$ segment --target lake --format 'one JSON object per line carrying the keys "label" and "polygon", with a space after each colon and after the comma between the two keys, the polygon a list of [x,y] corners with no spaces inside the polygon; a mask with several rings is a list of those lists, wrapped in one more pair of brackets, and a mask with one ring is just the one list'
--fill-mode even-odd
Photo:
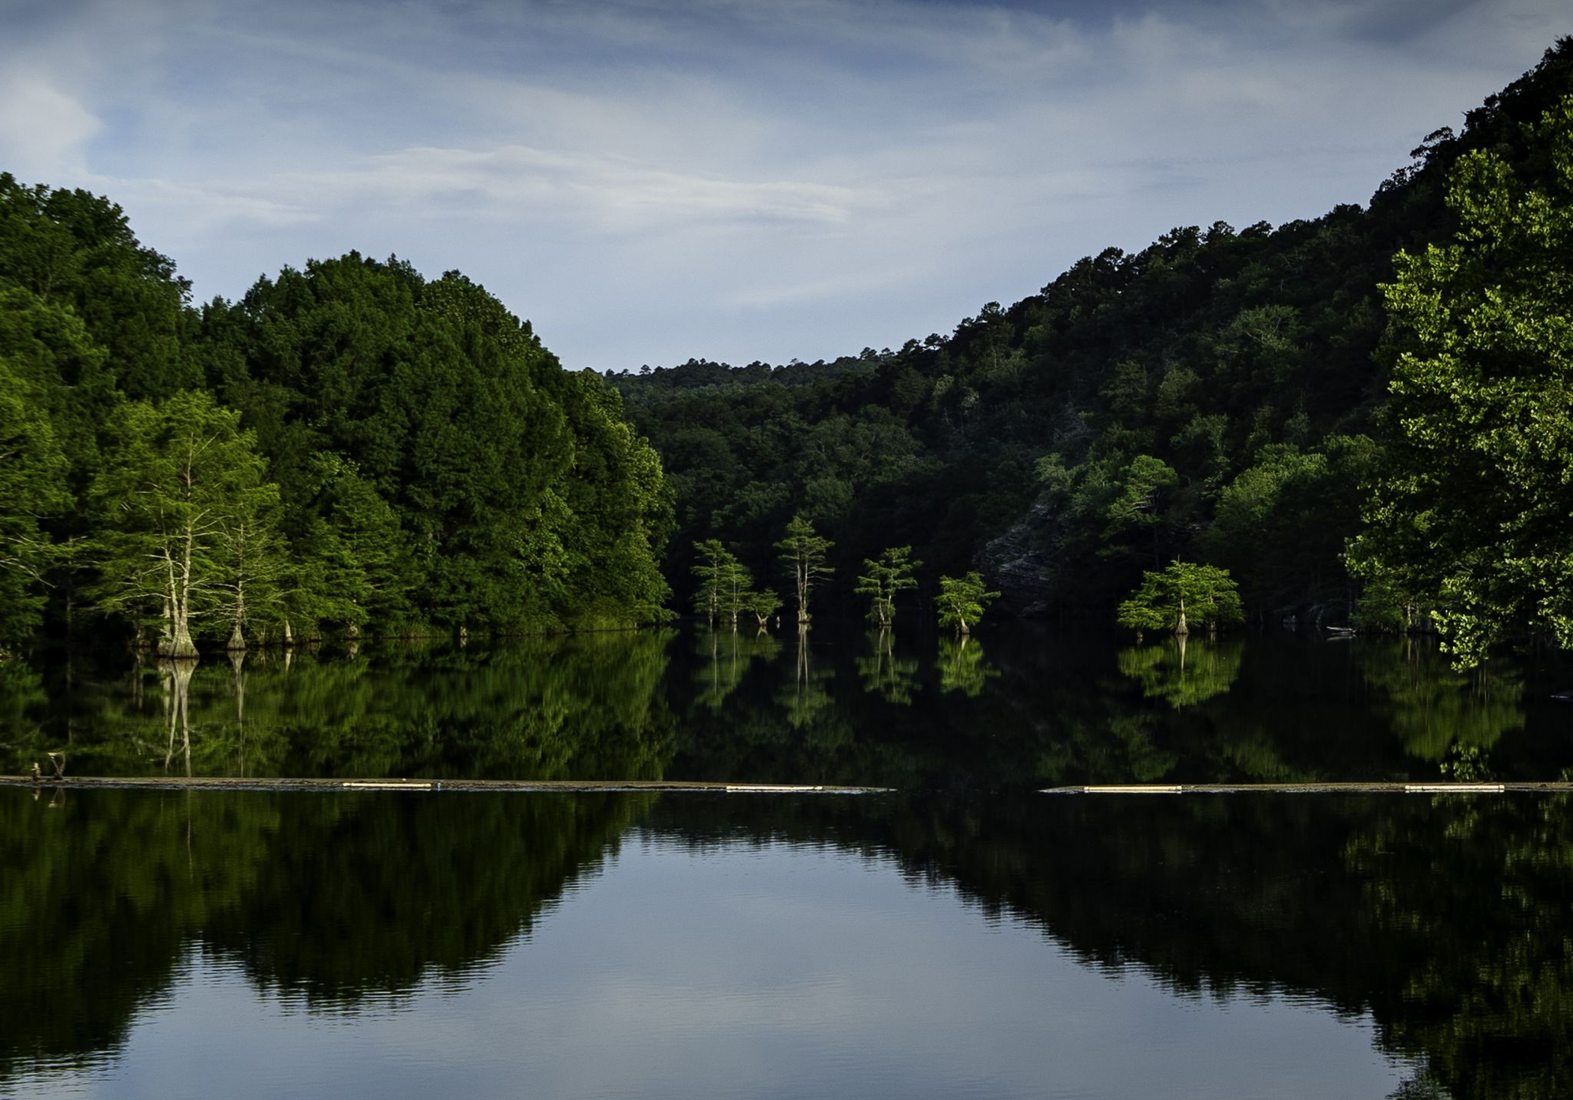
{"label": "lake", "polygon": [[1493,663],[1488,674],[1457,675],[1424,643],[1263,637],[1132,646],[1109,637],[1003,625],[964,645],[917,631],[885,638],[818,625],[806,641],[684,630],[473,646],[381,646],[203,660],[192,670],[108,656],[0,666],[0,769],[18,775],[63,749],[67,775],[695,781],[883,786],[880,794],[121,790],[0,787],[0,1094],[24,1096],[1109,1097],[1558,1097],[1573,1089],[1568,991],[1573,989],[1573,820],[1565,793],[1044,795],[1043,788],[1092,783],[1563,780],[1573,773],[1573,707],[1552,698],[1573,676],[1555,654]]}

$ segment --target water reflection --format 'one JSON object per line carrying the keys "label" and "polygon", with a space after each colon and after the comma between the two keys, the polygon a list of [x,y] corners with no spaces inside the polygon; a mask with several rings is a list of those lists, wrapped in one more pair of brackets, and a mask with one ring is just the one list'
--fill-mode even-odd
{"label": "water reflection", "polygon": [[1242,640],[1190,640],[1187,635],[1176,635],[1155,644],[1122,649],[1117,656],[1120,673],[1139,682],[1144,697],[1165,701],[1175,709],[1198,704],[1227,693],[1239,675],[1244,646]]}
{"label": "water reflection", "polygon": [[343,1008],[369,995],[407,992],[429,979],[455,980],[482,968],[559,896],[567,884],[603,858],[647,802],[635,797],[582,796],[518,800],[453,794],[442,798],[316,797],[230,793],[68,792],[59,812],[46,812],[24,791],[0,791],[0,847],[9,871],[0,885],[0,971],[0,1069],[34,1058],[59,1060],[118,1046],[132,1013],[167,987],[187,944],[202,943],[234,960],[258,988]]}
{"label": "water reflection", "polygon": [[74,690],[38,697],[36,679],[0,680],[0,705],[19,712],[0,750],[10,756],[8,770],[24,771],[50,749],[65,748],[78,775],[196,774],[200,775],[387,776],[562,778],[659,778],[674,748],[675,719],[662,690],[669,632],[529,640],[493,650],[398,648],[334,656],[253,651],[240,662],[159,662],[77,681]]}
{"label": "water reflection", "polygon": [[[178,739],[184,767],[182,773],[189,777],[192,773],[189,709],[189,695],[190,683],[198,662],[194,659],[169,659],[158,660],[158,672],[162,688],[162,701],[167,732],[167,745],[164,758],[164,770],[168,772],[172,770]],[[240,720],[241,708],[237,706],[237,729],[243,729]]]}
{"label": "water reflection", "polygon": [[[694,994],[732,1014],[702,1029],[711,1056],[726,1060],[772,1033],[779,1045],[749,1052],[773,1062],[802,1055],[783,1013],[803,1009],[836,1023],[840,1081],[825,1094],[871,1095],[899,1050],[962,1094],[1034,1094],[1021,1082],[1062,1068],[1032,1061],[1063,1035],[1079,1035],[1081,1065],[1119,1067],[1131,1048],[1162,1049],[1181,1025],[1198,1047],[1169,1051],[1175,1082],[1222,1081],[1195,1052],[1228,1040],[1231,1013],[1300,1005],[1317,1018],[1371,1021],[1360,1042],[1413,1069],[1409,1095],[1426,1086],[1452,1097],[1554,1098],[1573,1080],[1573,966],[1565,936],[1573,886],[1573,805],[1560,795],[1486,799],[1238,797],[1125,800],[1037,796],[984,800],[934,795],[854,799],[618,796],[74,792],[53,812],[22,791],[0,789],[0,850],[11,872],[0,884],[0,1083],[44,1065],[83,1067],[136,1044],[133,1027],[152,1003],[198,996],[183,976],[193,965],[232,976],[282,1009],[357,1021],[439,1011],[432,997],[480,996],[509,972],[504,989],[483,996],[493,1020],[533,1021],[516,1038],[555,1074],[572,1068],[547,1057],[543,1033],[577,1050],[615,1028],[620,1044],[654,1052],[673,1035]],[[1254,1048],[1231,1061],[1264,1068],[1255,1088],[1299,1064],[1302,1087],[1327,1086],[1340,1063],[1276,1061]],[[921,1061],[944,1049],[997,1051],[996,1064]],[[481,1061],[521,1071],[507,1042],[487,1049]],[[831,885],[799,873],[829,863],[852,875]],[[1122,1095],[1108,1077],[1081,1081],[1081,1095]],[[693,874],[716,867],[723,893],[700,891]],[[569,910],[565,900],[593,887],[600,908]],[[682,1067],[660,1060],[658,1085],[679,1080]],[[764,885],[793,852],[787,887]],[[628,853],[690,853],[688,860],[619,858]],[[1171,1017],[1175,998],[1193,1005],[1186,1023]],[[942,1044],[923,1020],[944,1022]],[[935,921],[931,940],[910,933]]]}
{"label": "water reflection", "polygon": [[[352,1015],[404,1009],[433,990],[475,991],[533,938],[575,884],[608,875],[625,840],[727,851],[785,844],[894,864],[917,891],[954,891],[986,927],[1027,926],[1097,979],[1138,976],[1174,998],[1292,1001],[1374,1023],[1374,1040],[1390,1057],[1419,1064],[1407,1095],[1550,1097],[1568,1092],[1573,809],[1564,798],[1426,799],[1227,798],[1124,802],[1033,796],[1036,787],[1086,782],[1427,778],[1479,768],[1503,778],[1553,779],[1573,767],[1570,708],[1549,698],[1573,679],[1560,665],[1495,661],[1490,676],[1461,677],[1425,646],[1364,641],[1321,646],[1275,638],[1122,650],[1109,639],[1001,629],[962,645],[919,632],[875,635],[818,625],[811,639],[731,633],[608,635],[485,649],[366,647],[338,655],[251,653],[236,662],[31,668],[0,663],[0,749],[14,774],[63,750],[71,773],[692,779],[888,785],[901,793],[877,800],[374,795],[286,796],[0,790],[0,1006],[0,1075],[38,1064],[85,1065],[125,1046],[136,1018],[205,953],[271,998]],[[1006,1030],[1051,1026],[1031,1007],[992,1017]]]}
{"label": "water reflection", "polygon": [[71,774],[587,779],[625,778],[867,784],[924,789],[1028,789],[1081,782],[1234,782],[1457,778],[1552,779],[1573,765],[1568,705],[1549,698],[1573,677],[1559,667],[1495,661],[1489,675],[1459,676],[1434,649],[1412,643],[1360,641],[1320,646],[1293,639],[1168,640],[1138,649],[1068,633],[1001,629],[960,641],[917,631],[872,633],[819,628],[782,639],[747,631],[698,631],[677,642],[670,632],[530,640],[498,648],[360,646],[355,654],[261,651],[190,665],[69,662],[36,671],[14,662],[0,666],[0,771],[50,773],[48,752],[65,752]]}
{"label": "water reflection", "polygon": [[1412,640],[1367,649],[1361,673],[1374,692],[1378,706],[1410,754],[1429,761],[1442,761],[1452,749],[1468,748],[1481,752],[1488,751],[1505,733],[1520,728],[1524,721],[1524,686],[1521,672],[1510,665],[1491,664],[1469,673],[1438,667],[1429,650]]}
{"label": "water reflection", "polygon": [[911,703],[918,686],[918,661],[914,658],[899,658],[895,655],[893,632],[887,627],[867,633],[868,655],[857,658],[856,667],[865,691],[875,693],[889,703],[904,705]]}
{"label": "water reflection", "polygon": [[967,634],[957,638],[942,637],[939,641],[939,655],[936,664],[941,690],[947,692],[957,692],[969,698],[976,698],[981,695],[989,682],[1000,675],[999,670],[985,661],[981,643]]}
{"label": "water reflection", "polygon": [[768,663],[778,658],[782,644],[766,631],[747,632],[734,630],[704,628],[693,633],[694,651],[703,661],[694,671],[695,705],[714,711],[719,710],[729,696],[740,685],[750,666],[756,660]]}

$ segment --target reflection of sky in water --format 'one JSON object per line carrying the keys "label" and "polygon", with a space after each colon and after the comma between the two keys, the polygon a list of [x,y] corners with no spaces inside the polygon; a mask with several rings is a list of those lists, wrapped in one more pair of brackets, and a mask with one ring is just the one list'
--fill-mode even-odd
{"label": "reflection of sky in water", "polygon": [[22,1092],[125,1098],[230,1096],[857,1097],[1306,1097],[1387,1095],[1405,1074],[1374,1050],[1370,1020],[1344,1021],[1325,1008],[1283,998],[1175,996],[1135,969],[1111,975],[1081,967],[1042,932],[1012,918],[990,918],[948,888],[914,885],[892,864],[828,848],[726,843],[698,850],[660,838],[630,839],[600,872],[578,882],[536,926],[466,984],[432,980],[411,997],[369,1000],[350,1012],[318,1011],[253,990],[229,962],[199,955],[189,959],[169,996],[139,1014],[120,1058],[80,1074],[22,1079]]}

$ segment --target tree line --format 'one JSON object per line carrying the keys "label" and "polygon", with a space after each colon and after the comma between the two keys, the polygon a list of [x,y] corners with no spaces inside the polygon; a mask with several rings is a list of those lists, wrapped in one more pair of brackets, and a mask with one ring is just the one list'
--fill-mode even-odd
{"label": "tree line", "polygon": [[[693,609],[713,627],[724,621],[735,632],[745,611],[753,617],[760,632],[765,632],[783,602],[773,588],[754,589],[752,572],[719,539],[709,538],[695,544]],[[836,570],[827,561],[834,543],[817,533],[810,521],[796,514],[787,524],[783,538],[774,544],[784,571],[792,583],[796,624],[801,631],[811,622],[810,603],[812,592]],[[866,559],[852,591],[867,600],[866,615],[882,634],[889,632],[895,619],[897,594],[919,587],[914,574],[923,564],[911,558],[911,546],[886,547],[876,559]],[[959,578],[940,577],[940,594],[935,601],[939,624],[965,637],[999,593],[986,591],[980,574],[974,570]]]}
{"label": "tree line", "polygon": [[454,271],[430,281],[401,261],[376,262],[353,253],[261,279],[239,300],[194,305],[172,262],[138,242],[119,206],[90,193],[26,185],[0,174],[0,647],[16,650],[44,629],[73,636],[127,635],[167,656],[191,656],[202,639],[234,647],[336,632],[523,631],[635,624],[661,616],[668,593],[658,562],[673,508],[659,459],[623,416],[619,397],[597,374],[566,372],[531,330],[481,287]]}
{"label": "tree line", "polygon": [[[815,574],[795,571],[790,595],[836,614],[882,597],[858,565],[907,546],[920,596],[943,598],[941,579],[977,575],[1010,613],[1111,618],[1122,599],[1157,600],[1191,583],[1165,570],[1222,570],[1239,589],[1217,618],[1439,630],[1461,663],[1479,661],[1495,642],[1536,633],[1573,643],[1573,518],[1566,472],[1573,460],[1573,285],[1566,275],[1573,211],[1573,39],[1561,39],[1529,73],[1467,115],[1462,132],[1434,131],[1368,202],[1282,225],[1179,227],[1136,254],[1108,248],[1008,308],[990,302],[951,332],[828,362],[734,367],[702,361],[611,377],[564,371],[526,322],[456,271],[429,281],[404,263],[347,255],[262,279],[241,299],[194,306],[171,261],[139,243],[108,199],[0,178],[0,640],[15,649],[45,626],[127,633],[174,655],[204,639],[237,644],[324,631],[512,631],[647,622],[710,582],[731,616],[773,617],[773,591],[752,586],[776,567],[782,532],[799,519],[825,542]],[[714,582],[723,551],[737,572]]]}
{"label": "tree line", "polygon": [[[916,579],[932,595],[940,578],[978,569],[1014,614],[1112,619],[1116,606],[1173,565],[1222,570],[1238,585],[1239,619],[1439,630],[1460,661],[1478,661],[1493,642],[1536,633],[1573,643],[1573,518],[1566,472],[1573,458],[1567,395],[1573,391],[1573,287],[1567,276],[1572,190],[1573,39],[1562,39],[1533,70],[1467,115],[1462,131],[1434,131],[1368,202],[1282,225],[1179,227],[1134,255],[1115,248],[1081,260],[1038,292],[1006,308],[992,302],[949,333],[826,362],[735,367],[704,361],[613,375],[632,420],[659,450],[675,499],[676,534],[664,559],[668,578],[689,577],[697,543],[717,538],[751,570],[768,569],[780,530],[800,515],[833,543],[826,565],[847,576],[894,544],[929,564]],[[853,612],[858,591],[847,584],[821,594],[823,607]]]}

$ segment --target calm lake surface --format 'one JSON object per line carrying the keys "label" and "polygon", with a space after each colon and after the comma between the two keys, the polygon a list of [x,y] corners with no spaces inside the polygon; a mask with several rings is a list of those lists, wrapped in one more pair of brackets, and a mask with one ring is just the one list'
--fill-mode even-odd
{"label": "calm lake surface", "polygon": [[1106,1097],[1564,1097],[1573,1091],[1573,804],[1562,794],[1100,796],[1039,794],[1040,788],[1083,783],[1567,778],[1573,771],[1573,707],[1550,696],[1573,686],[1573,670],[1553,658],[1506,661],[1464,678],[1422,644],[1270,637],[1132,647],[1108,638],[1002,626],[965,646],[914,631],[885,640],[819,625],[807,641],[671,631],[477,647],[375,647],[206,659],[190,670],[105,658],[0,666],[0,772],[20,774],[63,748],[68,775],[712,780],[888,786],[878,795],[0,790],[0,1096]]}

